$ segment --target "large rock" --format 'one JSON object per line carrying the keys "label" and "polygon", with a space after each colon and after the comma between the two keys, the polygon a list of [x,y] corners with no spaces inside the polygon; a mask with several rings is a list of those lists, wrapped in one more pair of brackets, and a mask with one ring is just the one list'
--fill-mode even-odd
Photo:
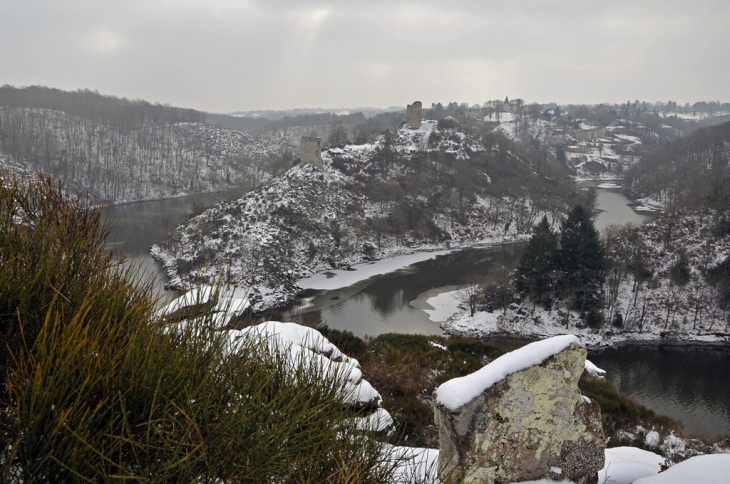
{"label": "large rock", "polygon": [[586,351],[575,336],[565,335],[537,342],[502,356],[473,374],[446,382],[437,389],[435,396],[435,417],[439,432],[440,449],[439,468],[445,483],[508,483],[548,478],[559,481],[567,478],[577,483],[596,483],[598,471],[603,468],[605,443],[601,425],[600,409],[597,403],[581,395],[577,385],[584,368]]}

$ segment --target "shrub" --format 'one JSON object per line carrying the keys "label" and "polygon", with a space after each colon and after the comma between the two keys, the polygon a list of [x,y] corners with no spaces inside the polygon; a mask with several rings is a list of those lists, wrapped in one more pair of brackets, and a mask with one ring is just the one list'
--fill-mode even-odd
{"label": "shrub", "polygon": [[603,321],[603,314],[599,311],[595,309],[592,309],[585,314],[585,321],[588,326],[592,328],[598,328],[602,325]]}
{"label": "shrub", "polygon": [[617,431],[628,426],[642,425],[647,428],[658,427],[665,427],[673,429],[681,429],[680,425],[675,421],[667,417],[657,415],[652,411],[621,394],[610,381],[600,378],[591,377],[584,374],[579,381],[580,392],[590,398],[597,401],[601,409],[603,429],[606,437],[609,438],[609,446],[627,445],[624,441],[618,440]]}
{"label": "shrub", "polygon": [[317,327],[317,330],[339,349],[344,353],[353,358],[361,358],[365,356],[367,349],[367,344],[363,339],[356,336],[351,331],[334,329],[325,325]]}
{"label": "shrub", "polygon": [[150,285],[140,281],[133,270],[125,270],[103,247],[110,226],[102,222],[100,209],[79,206],[53,181],[43,176],[28,185],[13,179],[0,183],[0,292],[3,309],[1,317],[2,393],[0,397],[0,482],[93,482],[115,480],[168,482],[388,482],[393,470],[381,444],[354,428],[353,411],[344,403],[341,386],[321,369],[300,363],[292,366],[279,349],[259,340],[247,340],[232,352],[225,333],[213,331],[213,316],[202,317],[172,331],[155,318],[155,304]]}

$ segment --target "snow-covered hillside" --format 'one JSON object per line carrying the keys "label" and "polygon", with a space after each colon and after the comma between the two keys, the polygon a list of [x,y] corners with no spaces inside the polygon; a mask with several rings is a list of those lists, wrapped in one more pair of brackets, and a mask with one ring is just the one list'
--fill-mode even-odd
{"label": "snow-covered hillside", "polygon": [[173,197],[193,193],[219,191],[242,185],[253,186],[266,178],[264,169],[269,156],[280,152],[285,145],[278,141],[260,140],[241,132],[195,123],[167,123],[151,124],[140,127],[121,126],[93,121],[59,111],[44,109],[7,108],[0,110],[0,166],[12,172],[43,170],[63,180],[69,187],[89,196],[93,200],[114,203]]}
{"label": "snow-covered hillside", "polygon": [[[323,152],[323,167],[311,165],[296,166],[281,177],[235,201],[222,203],[177,228],[165,242],[152,248],[152,255],[164,265],[175,287],[187,286],[198,277],[209,279],[221,274],[228,282],[253,287],[254,310],[287,305],[300,290],[295,281],[314,273],[348,266],[363,261],[420,251],[524,240],[530,235],[532,224],[544,214],[554,221],[570,204],[558,196],[555,182],[538,177],[529,165],[517,157],[509,154],[485,151],[478,138],[451,122],[426,121],[419,130],[402,128],[389,141],[382,138],[374,144],[352,145]],[[532,177],[541,196],[533,197],[519,183]]]}
{"label": "snow-covered hillside", "polygon": [[[434,301],[441,309],[441,315],[451,307],[455,315],[441,324],[447,333],[480,336],[503,332],[542,337],[569,332],[580,336],[582,342],[592,348],[644,342],[671,344],[726,344],[730,343],[730,313],[718,304],[718,289],[708,282],[706,275],[730,256],[730,235],[712,236],[717,220],[709,213],[686,211],[662,215],[656,220],[632,231],[614,232],[609,237],[607,248],[611,262],[603,292],[605,302],[603,323],[598,327],[587,327],[578,313],[566,310],[566,301],[557,301],[548,309],[528,302],[492,312],[477,312],[473,317],[457,308],[458,302],[454,297],[442,296],[445,301]],[[684,256],[687,268],[682,273],[680,260]]]}

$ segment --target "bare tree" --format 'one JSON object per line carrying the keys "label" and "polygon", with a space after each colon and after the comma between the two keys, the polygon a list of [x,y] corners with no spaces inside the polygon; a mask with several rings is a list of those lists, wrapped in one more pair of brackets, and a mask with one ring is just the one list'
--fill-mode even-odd
{"label": "bare tree", "polygon": [[273,177],[276,177],[286,172],[293,166],[294,154],[289,148],[283,147],[276,153],[272,153],[268,158],[267,165]]}
{"label": "bare tree", "polygon": [[468,307],[470,312],[470,316],[474,315],[476,311],[480,297],[483,293],[484,284],[483,282],[483,278],[476,274],[471,273],[465,277],[465,283],[461,288],[456,291],[456,295],[459,301],[460,302]]}
{"label": "bare tree", "polygon": [[329,146],[334,147],[338,147],[343,146],[349,142],[349,138],[347,128],[344,123],[340,121],[332,124],[330,132],[327,141]]}

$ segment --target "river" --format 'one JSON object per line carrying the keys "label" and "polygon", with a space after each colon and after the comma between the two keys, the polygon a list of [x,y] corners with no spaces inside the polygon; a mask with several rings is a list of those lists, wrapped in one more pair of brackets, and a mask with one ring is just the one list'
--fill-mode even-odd
{"label": "river", "polygon": [[167,279],[165,273],[149,254],[150,246],[161,240],[179,225],[195,214],[222,201],[238,198],[245,193],[245,189],[236,189],[223,193],[200,194],[170,199],[157,200],[105,207],[104,214],[107,219],[116,223],[106,245],[107,249],[126,254],[127,264],[140,268],[140,276],[145,277],[150,276],[154,278],[155,286],[160,297],[166,300],[175,296],[175,292],[163,290]]}
{"label": "river", "polygon": [[[339,289],[320,292],[303,299],[300,307],[286,314],[287,319],[315,324],[326,324],[334,328],[348,330],[360,336],[373,336],[387,332],[430,334],[442,334],[439,323],[431,320],[425,311],[428,298],[456,289],[470,272],[482,274],[513,267],[517,262],[521,249],[519,243],[488,248],[463,250],[422,262]],[[686,350],[642,348],[638,349],[624,349],[591,355],[597,364],[608,371],[608,376],[621,391],[657,412],[678,419],[693,433],[710,438],[721,433],[730,434],[730,387],[725,379],[730,372],[730,353],[705,349]],[[198,210],[238,194],[234,193],[196,196],[111,207],[106,210],[107,215],[119,220],[109,244],[110,248],[127,249],[132,263],[141,264],[145,270],[158,275],[158,286],[162,292],[164,275],[147,253],[149,247]],[[594,222],[600,231],[610,224],[626,222],[642,223],[652,216],[648,213],[636,213],[618,187],[610,188],[603,182],[597,190],[597,206],[601,211]],[[599,185],[583,181],[583,187]]]}
{"label": "river", "polygon": [[[388,332],[423,334],[443,334],[439,326],[423,309],[429,309],[426,299],[453,290],[465,283],[470,274],[487,274],[504,269],[510,270],[515,267],[522,249],[522,243],[496,247],[464,250],[416,264],[408,268],[375,277],[344,288],[322,292],[306,300],[302,306],[285,314],[290,318],[297,319],[310,324],[325,324],[332,328],[350,331],[359,336],[373,336]],[[596,229],[601,230],[612,224],[631,222],[639,224],[651,219],[651,214],[635,212],[619,187],[609,183],[580,182],[583,188],[595,188],[597,192],[597,207],[599,211],[595,221]]]}
{"label": "river", "polygon": [[730,374],[730,351],[716,349],[663,347],[653,348],[641,347],[607,351],[588,355],[592,362],[607,371],[608,378],[614,383],[618,390],[658,413],[678,420],[693,434],[710,438],[720,435],[730,435],[730,386],[728,378]]}

